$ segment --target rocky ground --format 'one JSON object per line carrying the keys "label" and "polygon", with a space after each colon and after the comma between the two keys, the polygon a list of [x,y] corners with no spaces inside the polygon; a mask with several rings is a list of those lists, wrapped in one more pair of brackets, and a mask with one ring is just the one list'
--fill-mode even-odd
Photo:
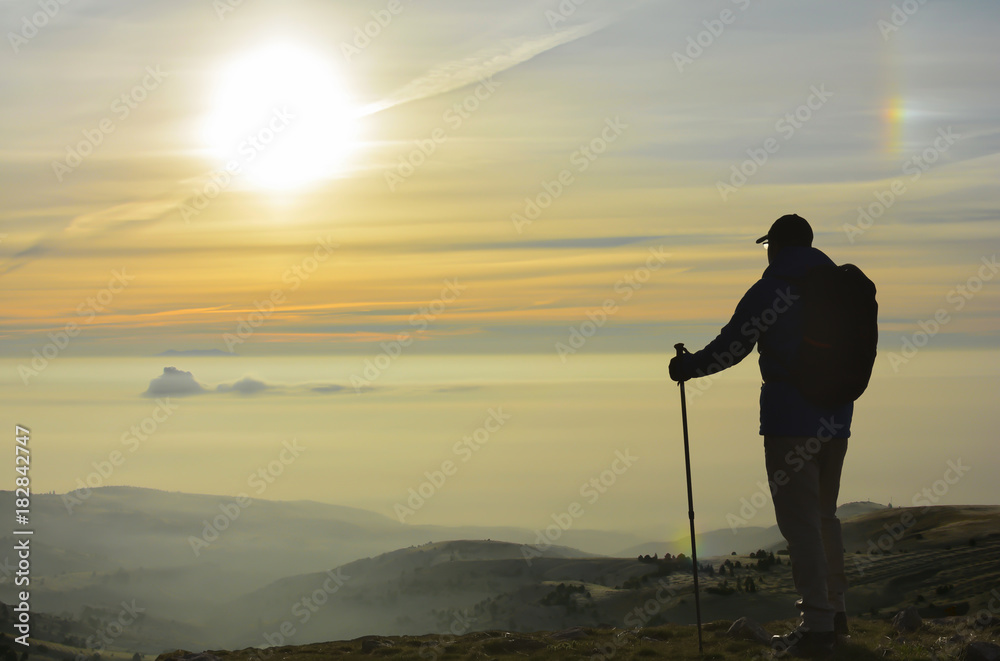
{"label": "rocky ground", "polygon": [[[368,636],[352,640],[273,648],[191,653],[182,650],[160,655],[155,661],[317,661],[321,659],[363,659],[384,658],[402,661],[414,660],[559,659],[591,659],[595,661],[642,659],[769,659],[778,656],[762,639],[768,633],[788,632],[794,624],[792,620],[769,623],[766,629],[745,617],[735,622],[721,620],[703,624],[703,654],[698,653],[697,627],[671,624],[632,630],[578,627],[556,632],[523,632],[483,631],[456,637],[437,635],[390,637]],[[851,638],[840,643],[832,658],[836,661],[863,661],[889,659],[901,661],[997,661],[1000,657],[1000,620],[988,613],[964,617],[952,617],[924,620],[912,609],[896,614],[892,619],[851,621]]]}

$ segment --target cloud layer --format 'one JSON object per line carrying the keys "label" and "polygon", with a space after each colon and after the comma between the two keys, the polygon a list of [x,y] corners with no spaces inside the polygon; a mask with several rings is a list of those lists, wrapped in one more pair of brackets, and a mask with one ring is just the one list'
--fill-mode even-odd
{"label": "cloud layer", "polygon": [[272,383],[250,376],[246,376],[231,383],[222,383],[212,388],[197,381],[192,372],[184,371],[171,366],[165,367],[161,375],[152,379],[143,397],[162,397],[166,396],[177,397],[199,395],[214,393],[233,393],[249,396],[264,393],[280,393],[303,394],[313,393],[324,394],[335,394],[351,391],[347,386],[327,383],[319,384],[295,384],[291,385]]}

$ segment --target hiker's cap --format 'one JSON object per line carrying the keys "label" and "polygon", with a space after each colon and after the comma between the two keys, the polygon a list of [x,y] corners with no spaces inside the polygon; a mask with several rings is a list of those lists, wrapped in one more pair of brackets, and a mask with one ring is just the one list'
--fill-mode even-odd
{"label": "hiker's cap", "polygon": [[788,214],[777,219],[772,225],[767,235],[756,240],[758,244],[766,242],[782,246],[811,246],[814,235],[808,221],[796,214]]}

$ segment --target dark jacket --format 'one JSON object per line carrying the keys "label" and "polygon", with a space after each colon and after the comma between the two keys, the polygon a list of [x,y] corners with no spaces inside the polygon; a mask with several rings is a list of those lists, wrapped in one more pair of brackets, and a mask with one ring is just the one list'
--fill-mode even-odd
{"label": "dark jacket", "polygon": [[795,282],[814,266],[833,263],[822,251],[809,247],[788,247],[781,250],[756,283],[746,293],[737,306],[733,317],[722,329],[718,337],[701,350],[686,357],[682,364],[684,373],[689,377],[705,376],[738,363],[757,345],[760,356],[759,365],[763,382],[760,399],[760,435],[816,437],[821,439],[850,437],[853,402],[835,409],[824,409],[809,403],[789,380],[788,366],[792,363],[802,337],[802,309],[799,286]]}

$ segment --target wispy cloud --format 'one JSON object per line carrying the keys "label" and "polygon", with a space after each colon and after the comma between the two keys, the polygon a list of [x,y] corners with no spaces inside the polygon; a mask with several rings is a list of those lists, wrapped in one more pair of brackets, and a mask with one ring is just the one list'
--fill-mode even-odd
{"label": "wispy cloud", "polygon": [[514,67],[550,50],[590,35],[606,27],[612,22],[612,18],[602,18],[587,23],[571,27],[549,34],[505,40],[495,46],[481,50],[470,56],[439,65],[381,100],[365,107],[361,114],[368,115],[407,103],[446,93],[476,82]]}
{"label": "wispy cloud", "polygon": [[[543,53],[598,32],[612,23],[614,17],[604,17],[551,33],[507,39],[466,57],[441,64],[381,100],[365,107],[360,114],[369,115],[407,103],[443,94],[477,82],[526,62]],[[63,231],[64,239],[78,240],[84,235],[138,222],[157,220],[173,212],[190,197],[192,189],[200,189],[210,178],[210,172],[179,183],[178,187],[156,198],[123,203],[74,217]],[[39,243],[17,255],[0,267],[0,275],[11,272],[42,256],[61,240],[51,237],[45,244]]]}
{"label": "wispy cloud", "polygon": [[178,187],[152,199],[140,200],[118,204],[102,209],[77,215],[72,218],[60,234],[46,238],[19,252],[0,267],[0,275],[4,275],[20,268],[35,260],[55,251],[61,246],[71,243],[79,243],[81,239],[90,235],[113,230],[120,226],[141,222],[155,221],[173,212],[192,196],[192,190],[197,190],[210,180],[210,172],[178,183]]}

